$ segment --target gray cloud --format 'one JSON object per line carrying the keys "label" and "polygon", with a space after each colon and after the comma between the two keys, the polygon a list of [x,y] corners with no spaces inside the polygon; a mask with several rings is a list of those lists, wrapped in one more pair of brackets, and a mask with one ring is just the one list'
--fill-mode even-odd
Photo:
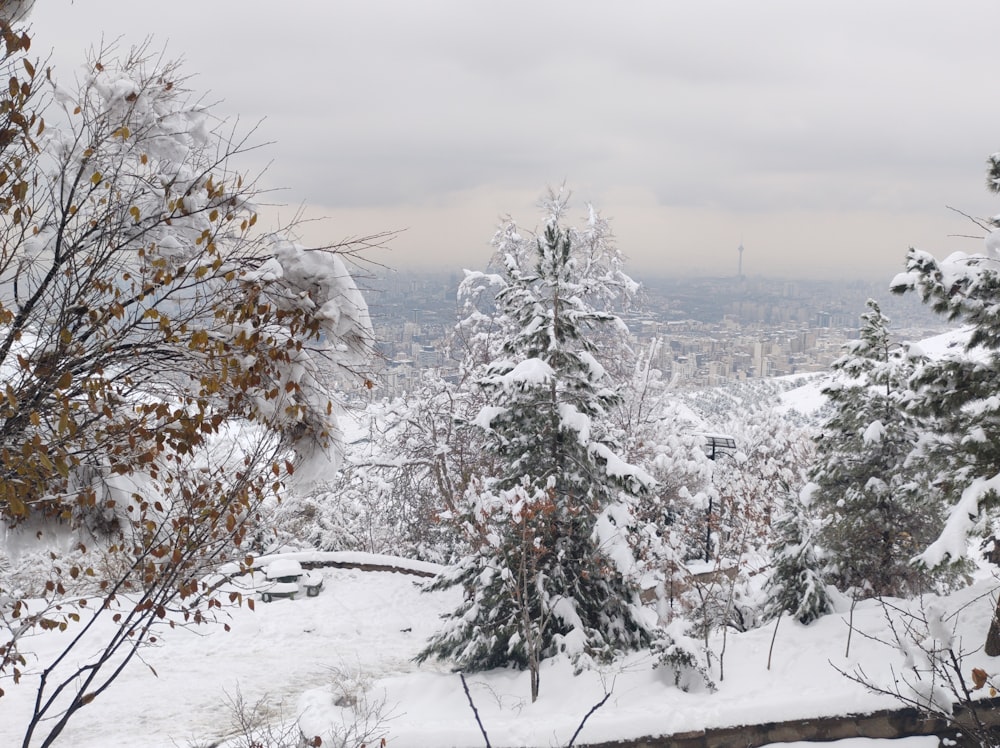
{"label": "gray cloud", "polygon": [[[46,1],[33,12],[36,49],[53,47],[59,70],[72,69],[86,44],[121,35],[125,45],[150,36],[187,61],[196,85],[224,99],[220,110],[249,124],[265,117],[256,135],[276,143],[246,161],[252,171],[270,163],[265,181],[288,188],[282,195],[290,204],[311,203],[341,217],[413,222],[421,205],[437,218],[440,206],[477,206],[515,194],[537,194],[547,184],[568,180],[578,193],[628,217],[618,232],[641,246],[632,256],[655,264],[662,256],[643,247],[673,241],[678,258],[704,238],[703,222],[712,220],[722,233],[711,241],[738,243],[740,225],[754,227],[759,242],[774,247],[773,268],[782,271],[797,263],[798,227],[824,221],[843,226],[893,242],[893,257],[916,224],[912,216],[928,216],[928,235],[944,237],[954,219],[942,209],[947,202],[973,212],[990,210],[980,176],[987,153],[1000,148],[993,97],[993,30],[1000,19],[1000,6],[989,0],[950,3],[911,0],[802,2],[795,0],[676,2],[648,0],[619,5],[596,2],[380,2],[303,0],[282,5],[278,16],[273,3],[176,0],[155,14],[138,3]],[[452,249],[415,230],[406,239],[447,261],[491,233],[485,224],[478,235],[455,237]],[[494,216],[519,207],[496,204]]]}

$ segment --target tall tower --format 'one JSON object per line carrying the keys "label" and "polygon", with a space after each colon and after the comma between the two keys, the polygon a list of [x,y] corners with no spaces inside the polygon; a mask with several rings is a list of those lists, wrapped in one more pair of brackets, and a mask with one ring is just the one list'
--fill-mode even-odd
{"label": "tall tower", "polygon": [[743,263],[743,258],[744,246],[742,240],[738,247],[738,278],[742,279],[743,275],[743,269],[742,271]]}

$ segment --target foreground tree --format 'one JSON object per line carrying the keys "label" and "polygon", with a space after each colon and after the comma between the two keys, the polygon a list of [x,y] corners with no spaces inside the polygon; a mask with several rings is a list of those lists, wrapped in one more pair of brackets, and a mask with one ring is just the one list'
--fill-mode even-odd
{"label": "foreground tree", "polygon": [[[0,368],[0,514],[9,550],[15,537],[21,550],[5,564],[10,572],[41,562],[27,582],[0,573],[0,677],[37,682],[37,699],[23,744],[51,745],[74,713],[104,691],[159,626],[206,621],[221,603],[203,577],[225,559],[240,559],[263,502],[276,493],[293,470],[305,477],[335,468],[338,433],[328,386],[335,369],[357,367],[371,341],[367,310],[339,255],[351,249],[313,251],[255,230],[254,185],[234,170],[233,160],[249,146],[188,94],[175,64],[151,58],[142,48],[116,60],[105,50],[90,59],[76,92],[52,86],[55,124],[41,119],[45,81],[27,55],[29,38],[0,23],[8,85],[0,95]],[[68,629],[66,649],[53,661],[28,668],[17,643],[37,629]],[[93,638],[106,617],[117,624],[111,639]]]}
{"label": "foreground tree", "polygon": [[[892,291],[899,293],[914,291],[937,312],[967,328],[960,338],[962,345],[942,357],[921,363],[910,381],[914,391],[914,409],[925,423],[925,430],[910,459],[923,465],[929,484],[952,508],[939,536],[920,555],[918,560],[929,568],[937,568],[965,558],[970,536],[983,537],[996,550],[997,512],[1000,501],[1000,400],[996,397],[1000,382],[1000,225],[995,218],[979,225],[988,231],[982,253],[974,254],[955,253],[940,262],[926,252],[910,248],[906,270],[892,281]],[[1000,656],[1000,608],[987,635],[986,654]],[[988,161],[987,186],[993,192],[1000,192],[1000,154],[993,154]]]}
{"label": "foreground tree", "polygon": [[650,643],[650,629],[639,601],[634,559],[628,541],[634,524],[629,501],[653,484],[648,474],[622,461],[606,438],[609,408],[618,401],[596,356],[596,338],[609,327],[620,335],[621,320],[601,308],[606,300],[632,288],[601,218],[593,211],[585,230],[562,227],[567,195],[551,193],[543,205],[547,213],[543,235],[523,238],[512,221],[503,224],[495,239],[500,274],[469,273],[464,289],[484,286],[495,289],[496,318],[502,332],[502,355],[487,366],[477,383],[490,399],[473,423],[487,435],[498,462],[497,474],[480,476],[466,493],[460,526],[469,534],[472,551],[436,583],[437,588],[463,585],[468,595],[419,657],[451,658],[460,669],[481,670],[507,665],[530,669],[532,701],[538,697],[540,661],[563,651],[580,667]]}
{"label": "foreground tree", "polygon": [[816,458],[810,474],[814,512],[823,520],[817,542],[826,552],[827,579],[856,598],[915,595],[928,590],[933,582],[926,570],[912,564],[910,560],[933,540],[940,526],[941,510],[935,493],[928,490],[919,468],[906,460],[919,436],[922,424],[907,409],[912,398],[908,380],[922,360],[915,350],[891,342],[887,321],[876,302],[870,299],[862,321],[859,339],[848,344],[844,355],[832,364],[831,379],[822,390],[833,406],[816,439]]}

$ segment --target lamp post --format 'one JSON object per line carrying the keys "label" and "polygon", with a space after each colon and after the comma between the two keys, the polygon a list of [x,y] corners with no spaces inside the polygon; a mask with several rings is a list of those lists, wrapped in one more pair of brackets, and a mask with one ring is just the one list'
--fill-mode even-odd
{"label": "lamp post", "polygon": [[[710,460],[715,461],[724,456],[733,457],[736,450],[736,443],[734,437],[723,435],[706,435],[706,451]],[[713,508],[713,496],[710,491],[708,499],[708,505],[706,517],[705,550],[705,563],[711,562],[711,520]]]}

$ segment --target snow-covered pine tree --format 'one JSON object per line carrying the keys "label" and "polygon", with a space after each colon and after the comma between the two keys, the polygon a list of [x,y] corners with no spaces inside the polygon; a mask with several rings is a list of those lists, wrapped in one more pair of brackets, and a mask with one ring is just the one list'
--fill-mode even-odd
{"label": "snow-covered pine tree", "polygon": [[873,299],[868,301],[868,311],[861,316],[860,338],[847,344],[845,354],[833,363],[831,378],[822,390],[833,406],[816,439],[816,456],[809,478],[816,485],[813,495],[815,512],[824,520],[817,543],[826,551],[827,576],[834,584],[860,598],[888,595],[912,595],[927,590],[932,581],[926,571],[911,563],[911,559],[933,539],[940,521],[940,505],[919,479],[921,474],[907,464],[907,458],[920,432],[920,425],[907,408],[910,397],[908,382],[920,357],[906,345],[893,344],[888,329],[889,322]]}
{"label": "snow-covered pine tree", "polygon": [[622,334],[622,321],[597,305],[635,285],[621,270],[621,260],[599,215],[594,210],[584,231],[561,226],[569,195],[550,193],[542,205],[548,214],[542,236],[523,237],[509,219],[494,239],[501,274],[471,274],[471,279],[494,288],[498,329],[503,331],[502,353],[477,380],[490,401],[473,422],[486,433],[497,456],[498,471],[475,482],[466,495],[467,505],[461,519],[473,542],[471,552],[435,584],[438,588],[462,585],[468,594],[419,657],[451,658],[460,669],[481,670],[507,665],[530,669],[532,700],[537,699],[540,660],[565,651],[579,668],[650,643],[648,614],[640,606],[634,557],[626,541],[632,517],[628,501],[654,483],[646,473],[622,460],[606,440],[608,411],[618,397],[606,380],[605,370],[595,356],[600,334]]}
{"label": "snow-covered pine tree", "polygon": [[817,557],[814,545],[817,524],[810,516],[806,505],[814,488],[814,483],[806,490],[788,498],[784,514],[777,518],[775,525],[773,549],[773,566],[765,587],[767,594],[764,612],[765,619],[775,618],[786,612],[803,624],[810,623],[831,610],[831,602],[826,590],[821,571],[822,564]]}
{"label": "snow-covered pine tree", "polygon": [[[930,569],[965,558],[971,535],[986,537],[996,550],[1000,501],[1000,389],[1000,215],[976,224],[987,231],[982,252],[974,254],[954,253],[940,262],[928,253],[911,247],[908,254],[906,271],[896,276],[890,286],[896,294],[915,290],[927,305],[966,328],[955,336],[957,344],[948,354],[922,363],[911,380],[914,391],[914,409],[928,425],[910,461],[920,464],[927,472],[929,487],[939,492],[951,509],[940,535],[918,557]],[[1000,607],[988,633],[985,652],[992,656],[1000,655]],[[987,188],[994,193],[1000,192],[1000,152],[988,159]]]}

